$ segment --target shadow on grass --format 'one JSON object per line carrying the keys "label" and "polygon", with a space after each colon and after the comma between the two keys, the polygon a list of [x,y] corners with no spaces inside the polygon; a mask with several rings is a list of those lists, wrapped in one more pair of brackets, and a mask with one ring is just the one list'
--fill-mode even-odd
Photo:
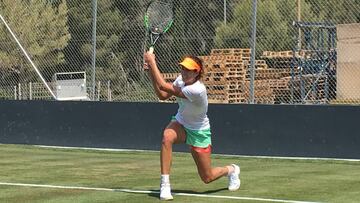
{"label": "shadow on grass", "polygon": [[[172,190],[172,193],[180,193],[197,194],[209,194],[216,193],[221,191],[228,190],[227,188],[219,188],[221,189],[209,190],[201,192],[190,190]],[[159,198],[159,190],[149,190],[152,192],[148,194],[148,195],[152,197]]]}

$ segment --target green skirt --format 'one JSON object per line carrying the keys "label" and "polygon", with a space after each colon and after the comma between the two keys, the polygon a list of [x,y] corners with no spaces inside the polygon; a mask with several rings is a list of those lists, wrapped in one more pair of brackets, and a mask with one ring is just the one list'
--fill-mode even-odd
{"label": "green skirt", "polygon": [[[197,147],[205,148],[211,145],[211,130],[210,128],[201,130],[192,130],[185,127],[184,127],[186,134],[186,144]],[[171,121],[176,121],[176,120],[175,116],[172,116]]]}

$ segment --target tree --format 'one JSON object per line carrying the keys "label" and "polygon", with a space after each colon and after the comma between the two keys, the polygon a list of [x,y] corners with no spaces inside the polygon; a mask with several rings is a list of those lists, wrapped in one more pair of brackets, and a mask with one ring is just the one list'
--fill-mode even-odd
{"label": "tree", "polygon": [[123,15],[122,23],[123,25],[121,35],[121,39],[117,45],[120,51],[122,49],[120,57],[122,60],[121,62],[126,73],[132,81],[136,81],[142,83],[141,79],[144,80],[143,68],[143,53],[145,38],[144,20],[145,6],[146,8],[145,1],[137,1],[119,0],[114,2],[116,7]]}
{"label": "tree", "polygon": [[[93,6],[91,1],[76,1],[68,0],[70,10],[69,13],[69,21],[70,31],[72,38],[68,46],[65,51],[67,65],[65,66],[66,70],[78,71],[82,71],[90,68],[92,62],[93,44],[92,37],[93,29],[93,14],[92,10]],[[111,0],[100,0],[97,5],[97,12],[96,43],[96,68],[101,72],[117,67],[111,62],[111,57],[116,56],[117,58],[121,57],[121,51],[118,47],[123,30],[123,17],[120,12],[115,6],[115,1]]]}
{"label": "tree", "polygon": [[[292,25],[292,21],[297,20],[296,13],[296,0],[291,1],[287,0],[270,0],[272,1],[263,0],[258,2],[257,9],[257,36],[256,34],[257,45],[256,49],[258,54],[266,50],[282,51],[283,50],[292,50],[295,40],[293,36],[295,30]],[[234,16],[232,21],[227,23],[226,25],[222,23],[217,27],[215,41],[217,47],[224,48],[249,48],[252,30],[252,0],[244,0],[237,3],[234,9]],[[304,2],[303,7],[302,15],[310,19],[313,17],[308,5]]]}
{"label": "tree", "polygon": [[[279,12],[275,1],[258,1],[257,26],[257,50],[279,50],[284,48],[289,45],[290,38],[283,34],[288,32],[288,26],[282,19],[281,15]],[[222,24],[218,27],[215,40],[218,47],[231,48],[249,48],[250,46],[251,26],[252,12],[252,0],[247,0],[239,3],[235,8],[233,21],[226,24]]]}
{"label": "tree", "polygon": [[[50,70],[52,66],[64,63],[64,57],[63,50],[67,45],[70,38],[67,25],[67,15],[68,9],[66,3],[64,2],[59,3],[57,7],[53,7],[51,4],[44,0],[31,0],[27,1],[17,0],[1,0],[0,9],[2,14],[22,45],[40,70],[44,75],[50,77]],[[19,47],[11,36],[7,29],[3,25],[0,28],[0,40],[4,43],[0,43],[0,55],[1,67],[15,70],[22,75],[23,80],[27,80],[32,75],[28,73],[34,72],[29,62],[25,58]]]}
{"label": "tree", "polygon": [[311,5],[311,9],[314,14],[318,17],[320,21],[326,22],[330,22],[335,24],[358,23],[360,22],[359,16],[360,4],[358,0],[306,0],[304,1]]}
{"label": "tree", "polygon": [[182,56],[190,54],[191,55],[208,55],[213,47],[214,43],[213,38],[215,34],[215,29],[218,23],[223,20],[223,1],[215,0],[203,0],[193,1],[180,0],[174,1],[175,13],[173,27],[161,39],[156,46],[155,51],[156,49],[157,54],[162,56],[159,60],[160,68],[165,72],[172,72],[177,71],[178,63]]}

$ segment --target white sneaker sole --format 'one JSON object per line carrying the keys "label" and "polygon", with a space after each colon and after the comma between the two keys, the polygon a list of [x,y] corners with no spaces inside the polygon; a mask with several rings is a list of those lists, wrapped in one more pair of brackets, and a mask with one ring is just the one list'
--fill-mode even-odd
{"label": "white sneaker sole", "polygon": [[172,195],[171,197],[160,197],[160,200],[163,201],[168,201],[173,200],[173,199]]}
{"label": "white sneaker sole", "polygon": [[237,164],[232,164],[235,168],[236,166],[235,171],[238,177],[239,183],[236,187],[232,188],[228,188],[229,191],[235,191],[239,189],[241,185],[241,181],[239,175],[240,177],[240,166],[236,165]]}
{"label": "white sneaker sole", "polygon": [[241,183],[239,183],[239,185],[237,187],[233,188],[228,188],[229,191],[237,191],[240,187]]}

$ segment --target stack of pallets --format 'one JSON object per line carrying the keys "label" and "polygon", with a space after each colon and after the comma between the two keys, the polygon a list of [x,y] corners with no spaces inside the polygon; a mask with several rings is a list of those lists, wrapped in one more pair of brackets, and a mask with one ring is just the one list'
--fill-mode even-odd
{"label": "stack of pallets", "polygon": [[258,70],[267,69],[268,67],[268,66],[265,60],[255,60],[255,68]]}
{"label": "stack of pallets", "polygon": [[291,100],[291,94],[290,85],[291,76],[287,76],[289,77],[283,77],[279,79],[271,79],[267,80],[269,83],[272,90],[273,90],[274,98],[275,103],[280,103],[278,104],[285,103],[289,103]]}
{"label": "stack of pallets", "polygon": [[[265,81],[259,80],[255,80],[254,83],[254,102],[257,104],[274,104],[274,96],[273,91],[269,83]],[[250,90],[251,92],[250,85],[250,81],[245,81],[243,88],[244,88],[244,96],[248,102],[249,100],[250,102]]]}
{"label": "stack of pallets", "polygon": [[250,59],[251,49],[232,48],[231,48],[229,49],[212,49],[211,52],[211,56],[236,56],[241,57],[242,60],[246,60],[249,61]]}
{"label": "stack of pallets", "polygon": [[[250,99],[250,73],[249,69],[250,63],[250,49],[212,49],[210,56],[199,56],[203,61],[205,72],[204,76],[202,80],[206,86],[207,90],[209,103],[248,103]],[[255,60],[255,70],[254,95],[255,103],[271,104],[276,103],[287,103],[290,98],[290,89],[291,71],[290,66],[283,68],[279,67],[273,68],[269,67],[266,60],[262,59],[263,60]],[[290,51],[286,51],[284,52],[264,52],[264,56],[271,58],[289,58],[294,54]],[[162,75],[167,82],[173,82],[180,73],[167,73]],[[175,99],[174,97],[166,101],[173,102]],[[296,75],[298,74],[298,70],[294,69]]]}
{"label": "stack of pallets", "polygon": [[[292,63],[294,54],[293,51],[282,51],[278,52],[272,51],[264,51],[261,57],[264,61],[265,60],[269,67],[270,68],[290,68]],[[296,56],[299,56],[298,52],[297,54],[296,52]]]}
{"label": "stack of pallets", "polygon": [[247,102],[244,93],[244,83],[246,76],[246,71],[249,59],[250,59],[250,49],[213,49],[210,56],[203,56],[201,57],[203,61],[206,72],[205,76],[203,80],[207,88],[208,97],[209,103],[243,103]]}
{"label": "stack of pallets", "polygon": [[[255,74],[255,80],[262,80],[275,79],[279,79],[285,77],[291,76],[291,69],[289,68],[278,69],[274,68],[268,68],[266,69],[256,69]],[[249,79],[250,79],[251,75],[250,74],[250,70],[248,69],[246,74],[246,78]]]}
{"label": "stack of pallets", "polygon": [[[291,68],[268,68],[266,69],[256,69],[255,74],[255,81],[254,85],[255,93],[255,98],[262,98],[261,102],[262,101],[267,101],[266,104],[273,103],[285,103],[289,98],[290,93],[289,84],[290,79],[288,79],[291,75]],[[256,87],[257,83],[264,86],[268,86],[271,90],[270,90],[264,94],[264,92],[260,92]],[[246,80],[249,81],[250,79],[250,73],[249,69],[246,76]],[[298,72],[296,69],[295,71],[297,74]],[[288,98],[282,98],[286,96]]]}
{"label": "stack of pallets", "polygon": [[[262,70],[257,70],[256,75],[256,80],[265,80],[269,82],[274,94],[275,99],[275,103],[289,103],[291,96],[290,88],[291,74],[291,67],[294,62],[294,57],[297,59],[307,57],[305,52],[281,51],[264,51],[261,57],[267,63],[269,68],[266,71]],[[294,75],[299,75],[299,70],[295,68],[294,71]]]}

